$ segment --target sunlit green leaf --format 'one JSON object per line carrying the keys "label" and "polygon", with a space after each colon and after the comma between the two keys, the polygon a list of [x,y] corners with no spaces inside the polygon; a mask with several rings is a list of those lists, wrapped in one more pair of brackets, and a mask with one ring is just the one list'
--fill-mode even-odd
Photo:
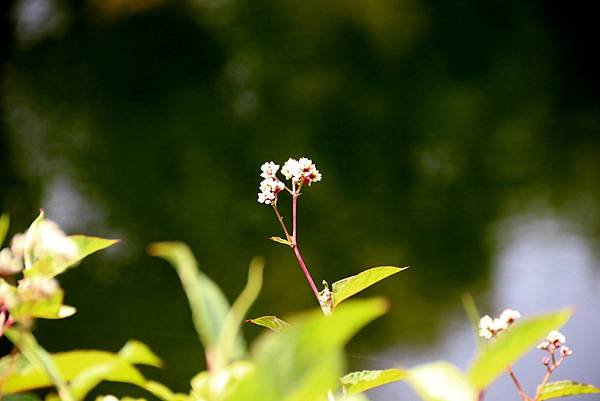
{"label": "sunlit green leaf", "polygon": [[76,313],[76,309],[70,306],[62,305],[63,299],[63,289],[58,289],[54,295],[49,298],[36,300],[28,300],[18,303],[11,309],[11,313],[15,320],[19,321],[20,320],[30,318],[61,319],[71,316]]}
{"label": "sunlit green leaf", "polygon": [[161,383],[153,381],[147,381],[144,386],[144,388],[158,398],[164,401],[191,401],[191,397],[187,394],[175,393],[165,385]]}
{"label": "sunlit green leaf", "polygon": [[248,319],[246,322],[252,323],[261,326],[265,327],[274,331],[279,332],[289,326],[289,324],[283,320],[275,316],[265,316],[261,317],[252,319]]}
{"label": "sunlit green leaf", "polygon": [[24,271],[26,277],[40,276],[49,277],[53,277],[63,272],[70,267],[74,266],[84,258],[91,254],[116,244],[119,240],[80,235],[72,235],[67,237],[75,244],[77,251],[73,257],[67,258],[57,256],[49,255],[36,261],[32,266]]}
{"label": "sunlit green leaf", "polygon": [[[48,381],[46,386],[54,385],[63,401],[75,401],[66,385],[64,376],[49,353],[42,348],[37,342],[35,338],[30,332],[22,331],[15,329],[6,329],[4,333],[21,352],[31,365],[32,373]],[[3,392],[6,394],[31,389],[36,387],[27,387],[28,381],[23,379],[25,368],[18,373],[7,378],[3,385]],[[10,391],[11,379],[24,381],[25,386],[17,390]]]}
{"label": "sunlit green leaf", "polygon": [[229,364],[233,357],[238,336],[240,329],[248,310],[259,295],[262,285],[262,274],[264,267],[264,260],[261,258],[255,258],[250,262],[247,284],[232,306],[224,321],[223,326],[215,347],[212,369],[219,370]]}
{"label": "sunlit green leaf", "polygon": [[477,393],[464,373],[453,365],[446,362],[433,362],[410,369],[407,380],[410,385],[419,396],[425,401],[475,401]]}
{"label": "sunlit green leaf", "polygon": [[539,394],[539,399],[540,401],[562,397],[596,393],[600,393],[600,389],[592,385],[565,380],[566,381],[560,381],[547,383],[541,390]]}
{"label": "sunlit green leaf", "polygon": [[269,239],[275,242],[283,244],[289,246],[291,246],[291,243],[288,241],[280,237],[274,236],[275,237],[270,237]]}
{"label": "sunlit green leaf", "polygon": [[479,336],[479,325],[480,315],[474,300],[470,293],[464,293],[461,298],[462,303],[474,333],[475,338],[477,339],[477,343],[478,349],[482,348],[485,344],[485,339]]}
{"label": "sunlit green leaf", "polygon": [[290,327],[280,333],[264,332],[254,347],[252,360],[255,364],[255,370],[242,381],[239,386],[226,400],[233,401],[259,400],[264,401],[319,401],[327,399],[326,395],[329,390],[335,391],[340,386],[339,377],[343,368],[342,348],[352,335],[367,323],[385,312],[387,305],[382,299],[349,301],[326,319],[320,309],[311,311],[292,319]]}
{"label": "sunlit green leaf", "polygon": [[[192,313],[193,322],[200,339],[206,350],[213,350],[217,342],[226,317],[230,308],[228,301],[218,286],[207,276],[199,270],[195,259],[191,251],[183,242],[161,242],[150,245],[149,251],[151,255],[163,258],[171,263],[177,271],[188,299]],[[243,342],[239,335],[236,342],[236,353],[239,357],[244,353]]]}
{"label": "sunlit green leaf", "polygon": [[471,380],[476,388],[483,389],[487,387],[511,365],[532,348],[551,331],[559,328],[568,321],[572,314],[572,310],[567,309],[556,312],[526,319],[517,322],[507,330],[501,333],[485,347],[481,349],[470,369],[469,374]]}
{"label": "sunlit green leaf", "polygon": [[197,400],[217,400],[224,399],[236,389],[239,383],[254,371],[254,365],[250,362],[242,360],[234,362],[219,371],[205,371],[201,372],[192,378],[191,383],[193,397]]}
{"label": "sunlit green leaf", "polygon": [[340,379],[345,394],[351,395],[363,392],[376,387],[401,380],[404,380],[407,376],[407,372],[403,370],[392,368],[394,369],[378,370],[366,370],[349,373]]}
{"label": "sunlit green leaf", "polygon": [[162,367],[163,364],[161,359],[146,345],[139,341],[133,340],[129,340],[121,349],[118,353],[118,356],[131,364],[140,364],[157,367]]}
{"label": "sunlit green leaf", "polygon": [[9,215],[4,213],[0,215],[0,247],[3,244],[9,229],[10,221]]}
{"label": "sunlit green leaf", "polygon": [[346,299],[352,296],[370,286],[386,278],[403,270],[407,269],[407,267],[402,268],[391,266],[381,266],[366,270],[354,276],[349,277],[333,283],[332,287],[334,308]]}

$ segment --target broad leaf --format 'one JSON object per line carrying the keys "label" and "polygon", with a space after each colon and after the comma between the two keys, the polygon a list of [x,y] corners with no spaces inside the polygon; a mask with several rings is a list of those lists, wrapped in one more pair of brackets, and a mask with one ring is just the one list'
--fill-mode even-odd
{"label": "broad leaf", "polygon": [[163,364],[162,360],[145,344],[136,340],[129,340],[121,349],[118,353],[118,356],[131,364],[141,364],[160,368]]}
{"label": "broad leaf", "polygon": [[469,381],[466,375],[455,366],[446,362],[435,362],[416,367],[410,370],[408,376],[407,381],[417,394],[425,401],[475,401],[477,393]]}
{"label": "broad leaf", "polygon": [[567,309],[556,312],[518,321],[507,330],[501,333],[485,347],[481,349],[470,369],[469,374],[471,380],[476,388],[483,389],[487,387],[511,365],[532,348],[551,331],[559,328],[568,321],[572,314],[572,310]]}
{"label": "broad leaf", "polygon": [[592,385],[565,380],[566,381],[551,382],[546,384],[541,390],[539,394],[539,399],[540,401],[562,397],[596,393],[600,393],[600,389]]}
{"label": "broad leaf", "polygon": [[[199,270],[195,259],[191,251],[183,242],[161,242],[150,245],[149,251],[151,255],[163,258],[171,263],[177,271],[188,299],[192,313],[193,323],[201,341],[207,351],[207,355],[210,359],[210,354],[216,345],[226,317],[230,308],[228,301],[218,286],[206,275]],[[238,356],[244,353],[243,341],[239,335],[236,341],[236,352]]]}
{"label": "broad leaf", "polygon": [[265,332],[257,342],[254,348],[252,360],[255,364],[255,370],[249,374],[226,400],[235,401],[259,400],[264,401],[317,401],[326,400],[327,392],[339,388],[339,377],[343,367],[342,348],[354,333],[370,321],[379,316],[386,310],[386,303],[380,299],[350,301],[326,319],[320,310],[313,310],[292,320],[290,327],[280,333]]}
{"label": "broad leaf", "polygon": [[340,379],[345,394],[352,395],[366,391],[373,388],[397,381],[404,380],[407,376],[407,372],[399,369],[388,369],[386,370],[366,370],[349,373]]}
{"label": "broad leaf", "polygon": [[264,316],[259,318],[249,319],[245,321],[251,323],[261,326],[265,327],[276,332],[280,332],[285,328],[289,327],[289,323],[288,323],[281,319],[275,316]]}
{"label": "broad leaf", "polygon": [[[48,386],[53,384],[56,388],[62,400],[63,401],[74,401],[72,396],[65,383],[65,379],[49,353],[38,344],[36,339],[31,333],[24,331],[19,331],[16,329],[6,329],[5,334],[10,340],[21,352],[30,364],[35,373],[40,374],[48,381]],[[14,391],[9,391],[10,387],[10,376],[9,378],[3,384],[3,392],[6,394],[31,388],[27,387]],[[13,378],[22,380],[22,371],[17,375],[11,376]]]}
{"label": "broad leaf", "polygon": [[333,302],[334,308],[346,299],[352,296],[370,286],[386,278],[403,270],[407,269],[407,267],[401,268],[390,266],[380,266],[363,271],[357,275],[346,278],[332,284]]}
{"label": "broad leaf", "polygon": [[77,250],[74,256],[70,258],[49,255],[36,261],[32,266],[24,271],[26,277],[40,276],[49,277],[53,277],[63,272],[69,268],[75,265],[83,259],[91,254],[116,244],[119,240],[80,235],[72,235],[67,237],[73,242]]}

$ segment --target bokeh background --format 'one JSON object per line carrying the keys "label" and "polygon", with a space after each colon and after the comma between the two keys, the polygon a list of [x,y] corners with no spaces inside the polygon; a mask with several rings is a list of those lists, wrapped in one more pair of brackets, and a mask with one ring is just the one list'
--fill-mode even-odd
{"label": "bokeh background", "polygon": [[[368,295],[382,294],[391,300],[391,311],[359,334],[348,347],[349,369],[410,366],[431,359],[446,358],[466,369],[475,343],[461,308],[460,295],[471,292],[483,313],[496,314],[509,305],[528,315],[571,305],[578,311],[564,331],[575,352],[556,376],[600,384],[600,262],[600,96],[597,27],[592,8],[584,1],[314,0],[293,1],[237,0],[3,0],[0,4],[1,109],[0,134],[0,209],[11,214],[13,231],[23,231],[41,207],[67,230],[123,239],[118,247],[89,258],[82,266],[60,277],[70,303],[80,312],[66,321],[38,323],[37,336],[48,349],[100,348],[116,350],[130,337],[145,341],[165,359],[167,370],[146,369],[145,374],[184,392],[192,375],[203,367],[202,351],[192,328],[189,309],[175,273],[166,263],[148,256],[144,248],[154,240],[183,240],[192,247],[203,269],[221,285],[231,300],[243,287],[249,260],[257,254],[267,258],[265,286],[251,315],[283,314],[314,306],[314,300],[289,249],[266,239],[281,234],[271,209],[256,202],[260,163],[269,160],[282,163],[289,157],[309,156],[325,177],[302,195],[299,214],[299,240],[314,277],[332,282],[378,264],[408,265],[412,268],[369,290]],[[543,374],[539,354],[533,353],[515,367],[530,392]],[[417,399],[400,383],[369,393],[377,401]],[[488,394],[487,400],[518,399],[510,383],[502,378]],[[135,389],[104,384],[96,392],[136,393]],[[261,333],[257,327],[244,328],[249,340]]]}

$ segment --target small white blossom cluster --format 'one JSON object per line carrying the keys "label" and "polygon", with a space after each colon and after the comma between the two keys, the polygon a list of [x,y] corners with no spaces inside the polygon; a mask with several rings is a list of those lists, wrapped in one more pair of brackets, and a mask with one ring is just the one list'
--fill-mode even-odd
{"label": "small white blossom cluster", "polygon": [[312,160],[305,158],[301,158],[298,160],[290,158],[284,164],[281,169],[281,173],[287,180],[291,180],[293,191],[286,188],[286,186],[277,176],[280,166],[272,161],[264,163],[261,167],[261,176],[263,179],[259,185],[258,202],[266,204],[275,204],[279,193],[286,189],[291,193],[298,191],[301,186],[305,184],[309,186],[314,182],[321,181],[322,177]]}
{"label": "small white blossom cluster", "polygon": [[509,328],[515,321],[521,317],[521,315],[518,311],[510,309],[506,309],[501,313],[500,317],[492,319],[489,315],[486,315],[480,319],[479,326],[479,336],[488,339],[495,337],[498,333]]}
{"label": "small white blossom cluster", "polygon": [[565,345],[566,341],[566,337],[560,331],[554,330],[547,335],[545,340],[540,343],[537,347],[539,349],[547,352],[551,357],[544,357],[542,361],[543,364],[548,367],[553,360],[553,364],[557,366],[561,361],[557,362],[554,354],[557,350],[562,358],[572,355],[573,351],[569,347]]}
{"label": "small white blossom cluster", "polygon": [[18,273],[23,269],[24,240],[24,234],[16,234],[12,239],[10,247],[3,248],[0,252],[0,276],[7,276]]}

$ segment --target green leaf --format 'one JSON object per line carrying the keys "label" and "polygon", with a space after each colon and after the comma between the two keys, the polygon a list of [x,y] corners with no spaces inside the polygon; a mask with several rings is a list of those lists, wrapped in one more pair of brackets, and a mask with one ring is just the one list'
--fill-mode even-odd
{"label": "green leaf", "polygon": [[148,346],[141,342],[136,340],[129,340],[121,349],[118,353],[118,356],[131,364],[141,364],[159,368],[163,366],[163,362]]}
{"label": "green leaf", "polygon": [[234,361],[233,363],[218,371],[205,371],[201,372],[192,378],[191,383],[192,390],[191,394],[195,400],[220,400],[224,399],[235,390],[240,382],[254,370],[254,365],[247,361]]}
{"label": "green leaf", "polygon": [[600,393],[600,389],[592,385],[565,380],[566,381],[551,382],[546,384],[539,393],[539,401],[562,397],[596,393]]}
{"label": "green leaf", "polygon": [[461,298],[462,303],[472,328],[475,336],[477,340],[477,346],[480,350],[485,344],[485,339],[479,336],[479,328],[480,314],[478,310],[475,302],[472,296],[468,293],[464,293]]}
{"label": "green leaf", "polygon": [[511,365],[532,348],[551,331],[559,328],[567,322],[573,313],[569,308],[560,311],[518,321],[507,330],[501,333],[484,348],[480,351],[472,365],[469,372],[470,379],[477,389],[483,389],[487,387]]}
{"label": "green leaf", "polygon": [[477,392],[473,387],[465,374],[452,364],[440,361],[423,365],[410,369],[407,380],[409,384],[420,397],[425,401],[475,401]]}
{"label": "green leaf", "polygon": [[[35,373],[40,374],[48,381],[48,385],[54,384],[62,400],[63,401],[74,401],[61,373],[49,353],[38,344],[35,338],[31,333],[24,331],[19,331],[16,329],[6,329],[4,333],[9,339],[21,352],[26,359],[30,362],[31,366]],[[10,380],[3,382],[3,392],[7,394],[15,391],[10,391]],[[16,379],[23,380],[22,370],[18,375],[12,375]],[[30,389],[30,388],[23,388],[20,390]]]}
{"label": "green leaf", "polygon": [[288,241],[280,237],[276,236],[272,237],[269,238],[269,239],[275,242],[283,244],[289,246],[291,246],[291,243]]}
{"label": "green leaf", "polygon": [[265,332],[255,344],[252,360],[256,368],[239,385],[231,395],[225,398],[228,401],[245,401],[250,400],[273,401],[321,401],[327,399],[326,395],[329,390],[335,391],[339,386],[339,377],[343,368],[342,347],[360,328],[386,311],[387,304],[380,299],[349,301],[326,319],[320,309],[305,313],[291,320],[291,326],[280,333]]}
{"label": "green leaf", "polygon": [[[195,259],[191,251],[183,242],[158,242],[150,245],[149,251],[151,255],[163,258],[172,264],[178,273],[189,302],[192,313],[193,323],[201,341],[207,351],[207,358],[211,357],[210,353],[216,345],[225,320],[230,308],[228,301],[218,286],[206,275],[199,270]],[[238,336],[236,352],[236,357],[244,354],[243,340]]]}
{"label": "green leaf", "polygon": [[75,244],[77,250],[74,256],[70,258],[58,257],[49,255],[36,261],[30,268],[23,270],[26,277],[40,276],[49,277],[53,277],[62,273],[70,267],[74,266],[84,258],[91,254],[116,244],[120,240],[108,239],[98,237],[79,235],[72,235],[67,237]]}
{"label": "green leaf", "polygon": [[25,319],[31,318],[60,319],[71,316],[76,313],[76,309],[74,307],[68,306],[62,304],[64,294],[62,289],[58,289],[54,295],[47,299],[33,300],[27,300],[17,304],[11,309],[11,313],[15,320],[19,321]]}
{"label": "green leaf", "polygon": [[289,327],[289,323],[288,323],[281,319],[275,316],[264,316],[259,318],[249,319],[245,321],[251,323],[261,326],[265,327],[276,332],[280,332],[285,328]]}
{"label": "green leaf", "polygon": [[392,266],[381,266],[366,270],[354,276],[349,277],[333,283],[332,287],[334,308],[346,299],[354,295],[368,287],[390,276],[408,268],[409,267],[400,268]]}
{"label": "green leaf", "polygon": [[9,229],[10,221],[9,215],[4,213],[0,215],[0,246],[3,244]]}
{"label": "green leaf", "polygon": [[349,373],[340,379],[345,394],[352,395],[360,393],[379,386],[398,381],[403,380],[407,377],[407,372],[403,370],[392,368],[394,369],[380,370],[366,370]]}
{"label": "green leaf", "polygon": [[191,397],[187,394],[175,393],[165,385],[161,383],[153,381],[146,381],[144,388],[158,398],[164,401],[192,401]]}
{"label": "green leaf", "polygon": [[231,361],[233,357],[238,336],[240,329],[248,310],[259,295],[262,285],[264,262],[263,258],[255,258],[250,262],[247,284],[232,306],[224,321],[215,349],[215,353],[212,368],[218,370],[228,365]]}
{"label": "green leaf", "polygon": [[2,401],[42,401],[37,395],[29,393],[24,393],[26,394],[17,394],[5,395],[2,397]]}

